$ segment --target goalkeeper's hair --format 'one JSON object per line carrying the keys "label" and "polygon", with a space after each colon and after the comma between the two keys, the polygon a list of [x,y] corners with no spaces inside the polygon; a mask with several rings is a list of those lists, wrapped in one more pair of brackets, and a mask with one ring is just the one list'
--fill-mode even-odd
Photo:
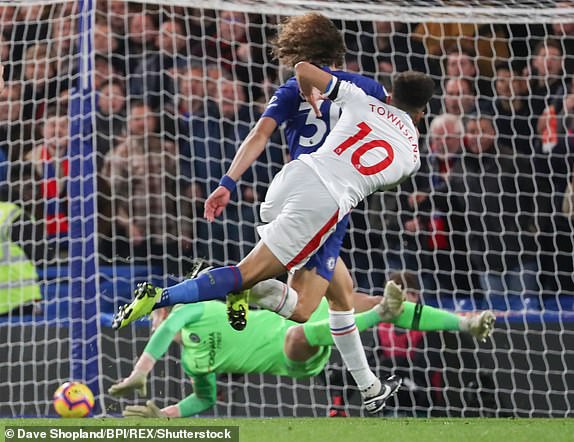
{"label": "goalkeeper's hair", "polygon": [[313,12],[298,16],[289,17],[283,23],[277,36],[274,40],[272,52],[276,59],[286,66],[292,67],[300,61],[304,61],[321,66],[329,66],[342,67],[346,50],[342,34],[330,19],[318,13]]}
{"label": "goalkeeper's hair", "polygon": [[396,75],[393,81],[392,96],[392,104],[397,107],[409,113],[417,113],[424,110],[428,102],[432,97],[434,92],[435,84],[433,80],[429,75],[415,71],[406,71]]}

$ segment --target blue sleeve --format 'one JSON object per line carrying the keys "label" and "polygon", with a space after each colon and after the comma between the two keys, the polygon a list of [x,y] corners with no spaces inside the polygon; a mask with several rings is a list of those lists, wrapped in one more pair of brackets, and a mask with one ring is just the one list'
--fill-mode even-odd
{"label": "blue sleeve", "polygon": [[275,120],[278,126],[293,116],[297,112],[300,101],[298,86],[296,80],[292,78],[278,88],[271,99],[261,117],[269,117]]}

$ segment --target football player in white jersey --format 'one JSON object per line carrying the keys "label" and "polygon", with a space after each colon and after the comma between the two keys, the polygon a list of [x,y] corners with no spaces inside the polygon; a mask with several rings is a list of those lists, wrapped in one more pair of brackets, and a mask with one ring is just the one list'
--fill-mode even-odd
{"label": "football player in white jersey", "polygon": [[[341,106],[343,114],[322,147],[313,154],[301,156],[287,165],[273,180],[261,210],[261,219],[268,223],[258,229],[262,238],[253,250],[236,266],[227,266],[211,270],[196,278],[162,290],[142,290],[131,304],[124,307],[116,317],[117,327],[122,327],[157,308],[178,304],[225,298],[228,293],[249,289],[259,282],[256,303],[265,306],[265,281],[289,270],[301,268],[334,229],[338,220],[369,194],[395,186],[419,168],[418,134],[415,127],[434,91],[434,81],[427,75],[411,71],[398,74],[393,85],[393,97],[390,105],[368,96],[353,84],[342,81],[307,62],[299,62],[295,69],[300,88],[315,112],[319,112],[313,87]],[[334,338],[344,340],[348,337],[354,341],[342,344],[355,349],[344,362],[351,371],[356,368],[353,364],[362,349],[355,341],[360,341],[354,320],[352,298],[340,300],[339,305],[346,305],[348,310],[331,312],[331,328]],[[375,381],[359,385],[367,411],[382,409],[386,400],[400,384],[382,383]],[[294,290],[286,288],[276,312],[286,317],[294,317],[298,304],[298,296]]]}

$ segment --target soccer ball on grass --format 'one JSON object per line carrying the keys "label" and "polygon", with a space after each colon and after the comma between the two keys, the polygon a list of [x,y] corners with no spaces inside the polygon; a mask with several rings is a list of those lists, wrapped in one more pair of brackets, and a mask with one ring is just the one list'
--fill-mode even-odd
{"label": "soccer ball on grass", "polygon": [[87,416],[93,408],[95,403],[92,391],[85,385],[83,383],[70,381],[63,384],[55,391],[53,398],[53,403],[55,411],[61,416],[65,418],[78,418]]}

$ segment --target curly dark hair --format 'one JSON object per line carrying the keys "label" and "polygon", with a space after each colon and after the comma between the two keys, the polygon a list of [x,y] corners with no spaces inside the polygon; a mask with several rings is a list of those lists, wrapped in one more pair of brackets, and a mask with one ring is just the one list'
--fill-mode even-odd
{"label": "curly dark hair", "polygon": [[393,80],[392,95],[392,104],[397,107],[409,113],[416,113],[424,110],[428,102],[433,96],[435,84],[432,78],[428,75],[420,72],[412,71],[405,71],[396,75]]}
{"label": "curly dark hair", "polygon": [[290,67],[301,61],[306,61],[321,66],[333,66],[338,67],[342,66],[346,49],[344,41],[341,33],[330,19],[318,13],[308,13],[304,15],[289,17],[282,24],[279,32],[273,43],[273,56],[283,64]]}

